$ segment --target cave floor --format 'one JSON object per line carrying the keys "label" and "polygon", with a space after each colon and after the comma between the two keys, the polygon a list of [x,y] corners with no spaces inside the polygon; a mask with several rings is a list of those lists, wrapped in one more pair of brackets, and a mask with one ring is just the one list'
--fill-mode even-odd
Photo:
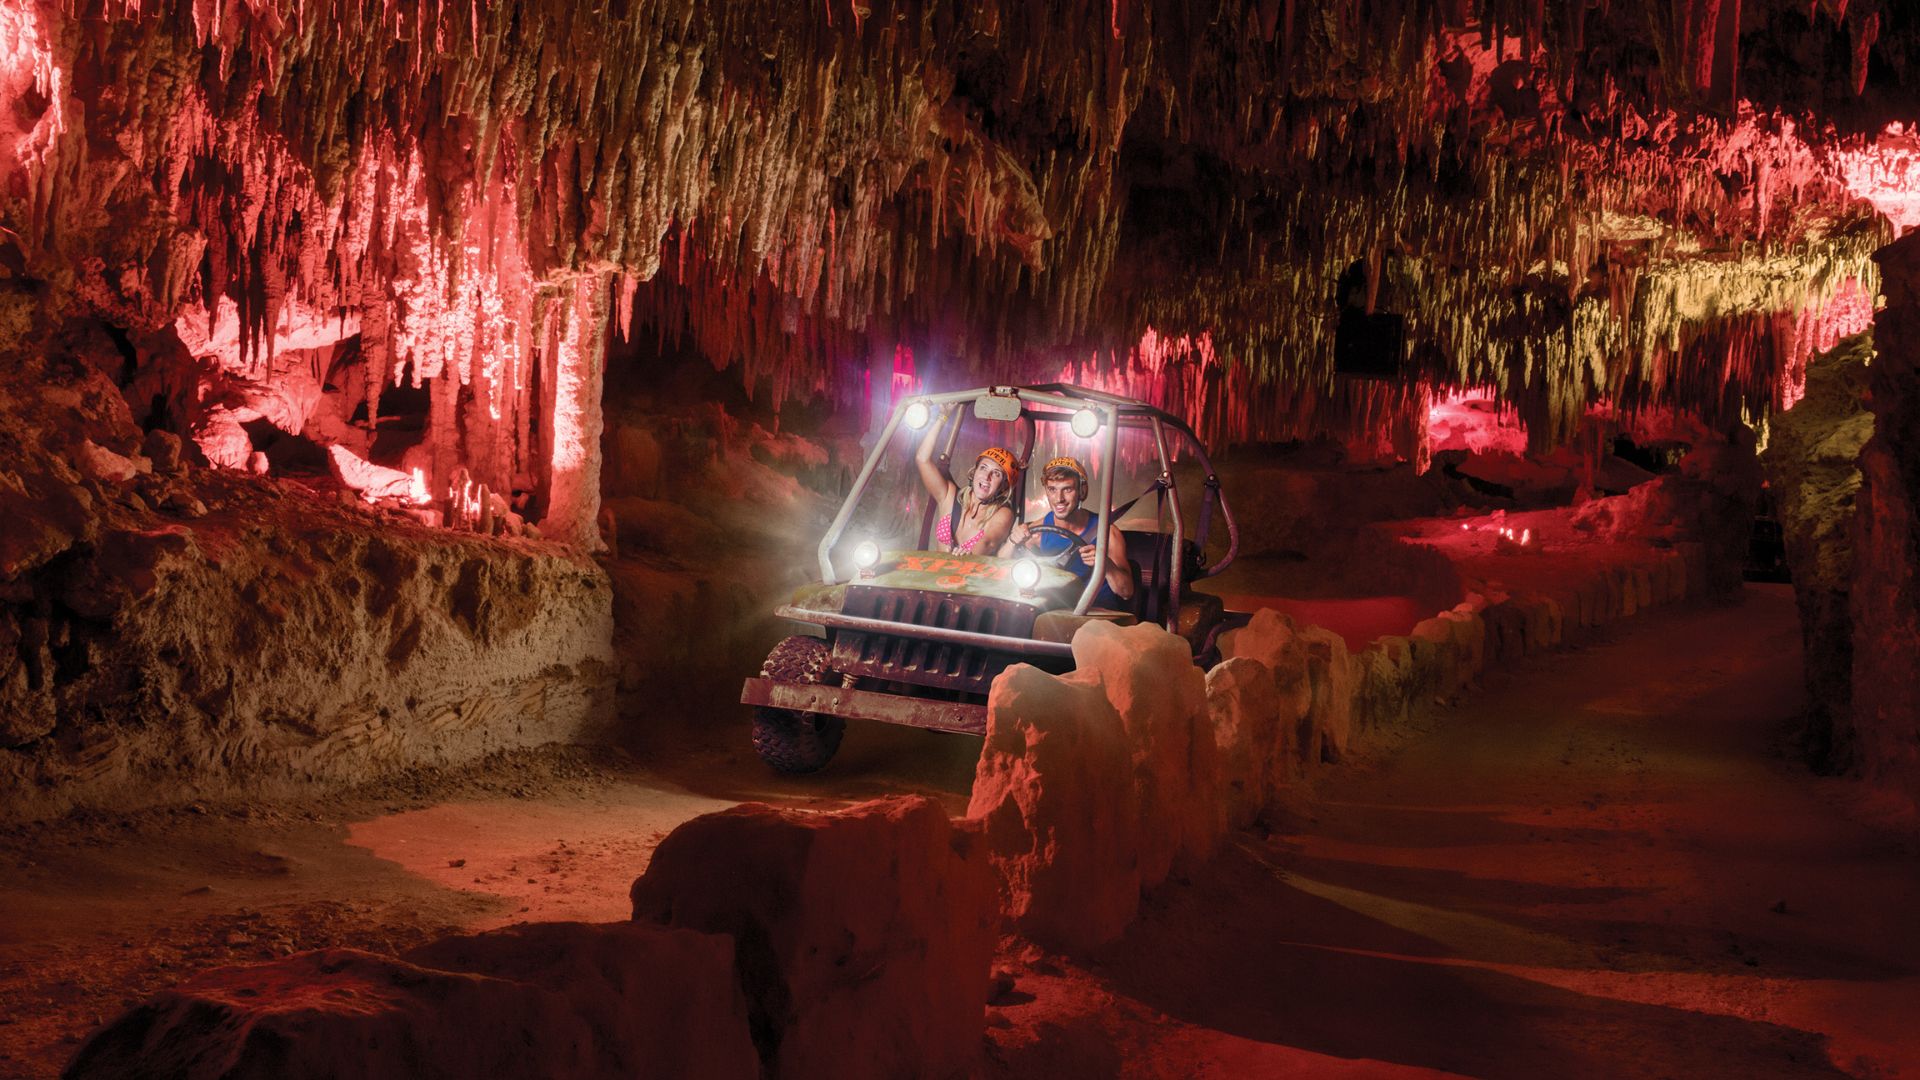
{"label": "cave floor", "polygon": [[[1261,834],[1242,834],[1215,863],[1155,895],[1130,935],[1100,956],[1075,963],[1008,939],[999,963],[1016,981],[990,1011],[988,1072],[1001,1076],[1431,1075],[1434,1070],[1490,1077],[1920,1075],[1920,857],[1912,817],[1874,802],[1858,783],[1809,776],[1787,752],[1792,710],[1799,699],[1798,628],[1785,587],[1749,587],[1742,602],[1645,613],[1586,646],[1532,659],[1348,764],[1319,770]],[[812,780],[774,780],[746,749],[743,717],[710,723],[648,724],[651,740],[628,751],[553,750],[508,754],[471,769],[419,774],[320,801],[202,807],[124,817],[92,816],[0,835],[0,1076],[52,1076],[89,1029],[145,995],[206,968],[331,945],[400,950],[443,932],[536,920],[625,918],[627,889],[664,833],[691,816],[747,799],[826,809],[905,790],[931,793],[961,812],[977,745],[952,736],[857,725],[831,769]]]}
{"label": "cave floor", "polygon": [[[978,740],[878,725],[860,730],[826,774],[812,781],[775,778],[754,759],[742,716],[729,709],[725,725],[658,724],[650,744],[626,750],[557,747],[501,754],[466,769],[421,772],[318,800],[205,805],[126,816],[86,815],[0,834],[0,1078],[55,1076],[88,1032],[143,998],[204,970],[335,945],[398,952],[445,934],[532,921],[625,919],[630,913],[628,890],[664,834],[691,817],[746,801],[831,810],[874,797],[912,792],[936,795],[953,814],[964,813]],[[668,772],[646,767],[641,760],[671,760]]]}
{"label": "cave floor", "polygon": [[1741,603],[1656,611],[1614,626],[1612,637],[1530,661],[1353,766],[1323,769],[1264,836],[1245,834],[1200,874],[1157,895],[1127,938],[1087,964],[1015,950],[1003,959],[1018,977],[1009,1001],[993,1010],[993,1059],[1005,1076],[1100,1073],[1145,1077],[1296,1075],[1537,1077],[1920,1076],[1920,847],[1910,813],[1878,803],[1855,782],[1810,776],[1789,754],[1791,715],[1800,695],[1798,626],[1786,586],[1749,586]]}

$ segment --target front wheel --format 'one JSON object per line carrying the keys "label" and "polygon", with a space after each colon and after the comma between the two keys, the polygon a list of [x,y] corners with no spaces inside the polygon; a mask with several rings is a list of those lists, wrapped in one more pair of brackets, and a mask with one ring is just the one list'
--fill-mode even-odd
{"label": "front wheel", "polygon": [[[845,721],[838,717],[761,706],[755,710],[753,722],[753,743],[756,754],[775,771],[788,774],[810,774],[824,767],[836,753],[844,733]],[[817,685],[829,678],[830,649],[822,639],[794,635],[778,643],[762,665],[762,677],[790,685]]]}
{"label": "front wheel", "polygon": [[756,709],[753,721],[753,742],[756,753],[771,768],[784,774],[805,774],[815,772],[824,767],[836,753],[844,733],[844,722],[840,717],[762,707]]}

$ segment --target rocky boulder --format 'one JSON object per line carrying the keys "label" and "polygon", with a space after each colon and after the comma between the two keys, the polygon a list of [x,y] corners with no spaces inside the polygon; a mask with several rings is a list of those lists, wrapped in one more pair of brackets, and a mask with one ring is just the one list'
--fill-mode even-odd
{"label": "rocky boulder", "polygon": [[1339,761],[1349,752],[1353,730],[1353,702],[1360,679],[1360,672],[1341,635],[1325,628],[1314,626],[1303,629],[1300,635],[1307,651],[1311,698],[1309,721],[1325,761]]}
{"label": "rocky boulder", "polygon": [[1248,657],[1235,657],[1217,664],[1206,676],[1208,709],[1218,749],[1220,784],[1229,826],[1240,829],[1252,824],[1274,796],[1291,778],[1289,740],[1296,735],[1293,719],[1283,722],[1282,700],[1272,672],[1264,665]]}
{"label": "rocky boulder", "polygon": [[955,823],[929,798],[880,799],[839,813],[814,813],[749,804],[697,818],[670,833],[631,890],[635,920],[734,937],[738,978],[747,998],[754,1042],[768,1072],[783,1077],[946,1076],[967,1072],[980,1052],[996,921],[987,849],[975,827]]}
{"label": "rocky boulder", "polygon": [[1258,662],[1271,671],[1279,704],[1279,722],[1291,730],[1281,741],[1298,764],[1318,761],[1320,757],[1320,736],[1311,724],[1312,684],[1308,666],[1308,645],[1287,615],[1269,609],[1263,609],[1254,613],[1248,625],[1221,635],[1219,646],[1223,658],[1247,658]]}
{"label": "rocky boulder", "polygon": [[1072,644],[1077,674],[1091,675],[1102,688],[1120,720],[1133,761],[1133,779],[1138,799],[1141,886],[1150,889],[1165,879],[1177,862],[1193,865],[1211,858],[1225,834],[1225,812],[1218,786],[1217,756],[1203,676],[1186,641],[1150,624],[1121,627],[1095,621],[1078,630]]}
{"label": "rocky boulder", "polygon": [[558,993],[594,1033],[587,1061],[591,1076],[644,1076],[754,1077],[760,1064],[749,1033],[746,1002],[735,980],[734,943],[724,937],[636,922],[601,924],[565,922],[528,924],[485,933],[446,938],[407,953],[405,959],[426,968],[510,980]]}
{"label": "rocky boulder", "polygon": [[1117,938],[1137,913],[1141,886],[1137,848],[1138,800],[1132,777],[1132,756],[1121,721],[1098,681],[1088,673],[1061,677],[1019,664],[996,678],[989,698],[987,734],[974,779],[968,816],[983,822],[991,859],[1000,881],[1002,908],[1017,929],[1039,943],[1069,951],[1086,951]]}
{"label": "rocky boulder", "polygon": [[[659,1070],[659,1074],[749,1078],[757,1073],[741,1010],[730,996],[730,950],[725,941],[669,931],[562,926],[443,943],[444,959],[469,959],[476,971],[449,971],[351,949],[322,950],[256,966],[210,971],[133,1009],[89,1039],[63,1074],[70,1080],[167,1077],[189,1080],[441,1077],[612,1078]],[[695,1071],[674,1071],[666,1061]]]}

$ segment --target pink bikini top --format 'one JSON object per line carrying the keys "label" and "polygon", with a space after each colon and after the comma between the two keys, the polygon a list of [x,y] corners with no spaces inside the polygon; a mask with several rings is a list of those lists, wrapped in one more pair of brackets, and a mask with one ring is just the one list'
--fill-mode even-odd
{"label": "pink bikini top", "polygon": [[964,543],[955,548],[952,526],[952,515],[951,511],[937,522],[935,530],[935,539],[941,544],[956,553],[963,554],[971,553],[974,548],[984,534],[984,526]]}

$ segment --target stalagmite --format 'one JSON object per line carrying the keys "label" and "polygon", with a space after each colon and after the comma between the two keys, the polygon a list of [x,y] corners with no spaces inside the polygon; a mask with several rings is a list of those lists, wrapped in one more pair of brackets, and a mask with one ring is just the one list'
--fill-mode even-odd
{"label": "stalagmite", "polygon": [[549,536],[596,551],[603,546],[597,531],[600,490],[601,391],[604,368],[608,297],[606,280],[584,276],[573,282],[572,294],[559,318],[565,321],[549,351],[553,394],[548,509],[541,528]]}

